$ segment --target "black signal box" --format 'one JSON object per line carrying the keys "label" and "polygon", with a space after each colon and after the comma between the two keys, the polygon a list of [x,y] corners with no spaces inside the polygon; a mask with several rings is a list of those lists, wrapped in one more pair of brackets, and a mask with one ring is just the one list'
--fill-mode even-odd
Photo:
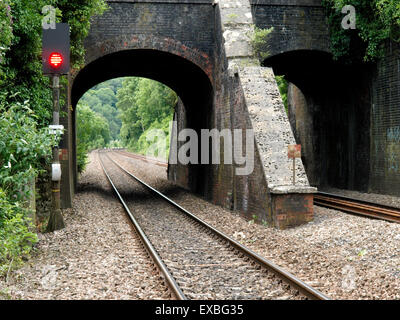
{"label": "black signal box", "polygon": [[70,31],[68,23],[57,23],[55,29],[43,29],[42,38],[42,56],[43,74],[48,75],[52,75],[57,74],[61,75],[68,74],[70,69]]}

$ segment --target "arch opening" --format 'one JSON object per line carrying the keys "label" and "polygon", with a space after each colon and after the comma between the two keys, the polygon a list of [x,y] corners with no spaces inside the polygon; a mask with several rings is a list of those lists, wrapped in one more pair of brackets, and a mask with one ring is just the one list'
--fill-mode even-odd
{"label": "arch opening", "polygon": [[[120,51],[109,54],[95,60],[90,63],[78,73],[74,79],[71,91],[71,103],[74,111],[72,115],[73,131],[73,155],[74,167],[76,168],[76,114],[75,110],[79,100],[88,90],[98,84],[111,79],[123,77],[136,77],[152,79],[166,85],[178,94],[179,100],[175,108],[174,120],[178,121],[183,127],[192,129],[199,133],[201,129],[211,129],[211,117],[214,95],[213,87],[210,79],[204,71],[193,62],[174,54],[158,50],[142,49]],[[181,170],[185,175],[184,181],[181,185],[193,191],[205,195],[208,176],[208,165],[195,165],[189,164],[185,170]],[[77,183],[76,170],[75,171],[75,186]],[[201,158],[200,145],[198,153]]]}
{"label": "arch opening", "polygon": [[347,65],[334,61],[331,55],[325,52],[317,51],[298,50],[278,55],[264,61],[265,66],[272,67],[276,75],[283,75],[288,82],[288,115],[297,143],[302,144],[303,154],[302,158],[311,184],[321,189],[329,190],[333,188],[347,189],[368,192],[370,166],[369,161],[370,139],[369,135],[370,123],[371,93],[368,76],[371,72],[370,66],[362,65]]}

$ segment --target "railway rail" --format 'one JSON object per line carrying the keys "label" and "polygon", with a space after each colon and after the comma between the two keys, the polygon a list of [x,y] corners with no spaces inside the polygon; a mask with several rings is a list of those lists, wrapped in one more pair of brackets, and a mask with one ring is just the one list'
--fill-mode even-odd
{"label": "railway rail", "polygon": [[117,150],[113,152],[115,152],[124,156],[136,159],[149,163],[157,165],[163,167],[167,168],[169,163],[161,161],[157,159],[148,157],[141,155],[131,153],[124,150]]}
{"label": "railway rail", "polygon": [[[109,181],[122,204],[127,212],[146,248],[164,276],[166,282],[177,299],[307,299],[330,300],[324,294],[313,288],[290,273],[249,249],[211,226],[126,170],[116,161],[110,157],[110,152],[99,152],[100,162]],[[136,191],[129,189],[133,178],[137,182]],[[132,200],[124,201],[124,194]],[[149,191],[152,195],[148,196]]]}
{"label": "railway rail", "polygon": [[393,207],[388,206],[366,201],[347,197],[335,194],[327,193],[323,192],[319,192],[314,195],[314,204],[328,208],[335,209],[342,211],[367,217],[385,220],[387,221],[400,223],[400,209]]}

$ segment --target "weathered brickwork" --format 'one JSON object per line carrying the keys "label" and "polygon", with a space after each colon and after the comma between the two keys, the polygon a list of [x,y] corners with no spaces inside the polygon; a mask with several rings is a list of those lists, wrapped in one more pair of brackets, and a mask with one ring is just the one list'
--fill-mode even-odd
{"label": "weathered brickwork", "polygon": [[251,0],[256,27],[268,29],[272,27],[274,28],[269,40],[269,54],[272,56],[287,52],[298,50],[316,50],[325,52],[329,52],[329,32],[326,18],[323,7],[321,5],[321,0]]}
{"label": "weathered brickwork", "polygon": [[[163,82],[178,93],[180,100],[175,110],[176,132],[188,127],[200,133],[200,129],[242,129],[244,138],[246,129],[255,129],[255,149],[254,172],[246,176],[235,175],[236,164],[205,165],[170,165],[168,171],[169,178],[184,187],[199,193],[215,203],[230,209],[239,211],[251,219],[256,216],[258,221],[262,221],[279,228],[286,228],[310,221],[312,217],[312,193],[316,190],[310,187],[301,160],[297,162],[297,186],[291,186],[291,163],[287,158],[287,145],[295,142],[271,68],[263,68],[254,57],[251,42],[254,21],[261,27],[272,22],[277,33],[272,54],[301,49],[327,50],[321,36],[326,31],[316,32],[312,29],[322,26],[319,6],[313,1],[259,1],[252,3],[248,0],[231,0],[209,1],[142,0],[138,1],[109,1],[110,9],[103,16],[95,18],[85,45],[87,49],[86,66],[72,77],[70,92],[70,105],[74,108],[83,93],[97,83],[116,77],[127,76],[142,76]],[[64,146],[75,145],[75,112],[69,111],[70,121],[70,134]],[[74,146],[69,154],[70,166],[75,162]],[[311,19],[309,29],[303,19]],[[289,29],[282,28],[286,22]],[[77,181],[75,176],[70,181]],[[185,143],[179,142],[178,147]]]}
{"label": "weathered brickwork", "polygon": [[251,26],[254,22],[251,5],[248,0],[235,1],[225,0],[220,2],[221,21],[224,40],[225,62],[221,63],[224,67],[220,76],[223,89],[220,96],[217,91],[217,109],[222,110],[227,109],[233,128],[252,129],[255,134],[256,155],[254,173],[248,176],[233,176],[234,186],[232,196],[231,207],[244,213],[249,217],[256,216],[259,221],[264,221],[276,227],[283,228],[308,222],[313,212],[311,203],[311,210],[305,210],[300,200],[296,210],[293,206],[287,208],[294,216],[297,212],[296,219],[292,219],[290,214],[277,219],[278,212],[284,210],[288,202],[280,200],[294,194],[299,198],[310,198],[315,189],[310,187],[301,161],[297,162],[298,178],[297,186],[292,186],[290,166],[287,156],[287,145],[296,143],[284,110],[272,69],[261,67],[259,63],[254,57],[251,42],[253,31]]}
{"label": "weathered brickwork", "polygon": [[[289,86],[288,102],[289,106],[289,115],[294,129],[297,142],[302,144],[305,167],[311,185],[321,188],[332,187],[364,191],[368,190],[370,163],[370,114],[371,104],[370,77],[371,71],[369,67],[348,67],[325,60],[319,61],[316,57],[309,67],[310,78],[303,77],[303,80]],[[303,69],[296,69],[299,75],[304,74]],[[292,67],[292,72],[296,70]],[[318,69],[323,71],[318,73]]]}
{"label": "weathered brickwork", "polygon": [[[86,45],[88,49],[88,55],[87,64],[100,56],[92,51],[104,50],[103,55],[112,52],[112,42],[116,39],[117,50],[120,50],[119,46],[121,37],[126,39],[127,43],[127,47],[137,48],[145,48],[158,42],[151,39],[161,39],[168,45],[174,45],[174,43],[181,43],[187,47],[205,54],[212,56],[214,52],[214,8],[210,5],[212,1],[194,1],[189,4],[178,4],[172,1],[165,1],[158,3],[154,1],[119,1],[117,2],[109,2],[110,9],[104,13],[101,17],[94,19],[91,27],[91,31],[86,41]],[[195,6],[191,3],[199,3]]]}
{"label": "weathered brickwork", "polygon": [[371,161],[370,184],[370,191],[400,196],[400,45],[393,43],[387,43],[385,57],[378,64],[376,74],[374,81],[374,91],[372,113],[371,117],[372,121],[371,138]]}

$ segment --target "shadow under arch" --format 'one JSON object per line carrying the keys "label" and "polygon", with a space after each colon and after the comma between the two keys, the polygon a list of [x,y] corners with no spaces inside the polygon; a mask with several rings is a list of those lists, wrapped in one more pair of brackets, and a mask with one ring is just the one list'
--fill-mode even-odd
{"label": "shadow under arch", "polygon": [[[278,54],[266,59],[262,62],[264,66],[271,67],[276,75],[285,75],[286,80],[294,84],[303,91],[307,91],[318,86],[326,86],[328,82],[336,82],[338,77],[342,74],[347,72],[348,67],[335,62],[331,53],[317,50],[296,50]],[[315,81],[323,79],[326,82]]]}
{"label": "shadow under arch", "polygon": [[[214,89],[210,78],[200,67],[191,61],[178,55],[163,51],[151,49],[129,49],[108,54],[89,63],[74,77],[71,90],[71,103],[74,110],[72,114],[73,134],[73,153],[74,165],[76,169],[76,105],[85,92],[100,83],[114,78],[125,77],[139,77],[148,78],[162,83],[175,91],[184,106],[186,127],[197,131],[211,127],[211,115],[214,97]],[[195,175],[191,188],[194,192],[202,193],[201,186],[205,184],[207,167],[200,165],[195,165],[189,168],[191,178]],[[75,173],[75,187],[77,184],[77,178]]]}
{"label": "shadow under arch", "polygon": [[187,107],[193,104],[198,104],[208,100],[213,94],[213,88],[210,79],[202,69],[192,62],[177,55],[162,51],[149,49],[135,49],[120,51],[103,56],[93,61],[87,65],[78,73],[74,79],[72,87],[71,98],[72,105],[75,106],[84,93],[94,86],[100,83],[114,78],[123,77],[140,77],[149,78],[160,82],[166,85],[175,91]]}
{"label": "shadow under arch", "polygon": [[284,75],[289,84],[288,103],[289,118],[297,143],[302,144],[304,153],[302,157],[311,185],[322,188],[329,187],[362,191],[367,191],[370,167],[369,159],[370,143],[369,131],[370,127],[371,92],[370,76],[372,72],[373,65],[357,64],[347,64],[335,61],[330,53],[314,50],[295,50],[276,55],[266,59],[264,65],[273,69],[276,75]]}

